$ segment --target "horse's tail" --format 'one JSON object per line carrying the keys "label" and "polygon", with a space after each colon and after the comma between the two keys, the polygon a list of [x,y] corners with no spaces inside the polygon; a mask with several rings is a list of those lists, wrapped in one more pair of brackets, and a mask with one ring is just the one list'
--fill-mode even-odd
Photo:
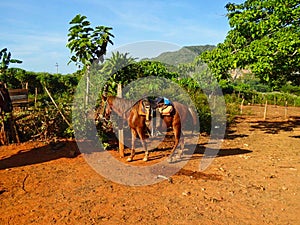
{"label": "horse's tail", "polygon": [[198,122],[198,117],[194,110],[190,107],[188,107],[188,110],[192,118],[193,122],[193,126],[192,133],[194,133],[196,127],[197,127],[199,120]]}

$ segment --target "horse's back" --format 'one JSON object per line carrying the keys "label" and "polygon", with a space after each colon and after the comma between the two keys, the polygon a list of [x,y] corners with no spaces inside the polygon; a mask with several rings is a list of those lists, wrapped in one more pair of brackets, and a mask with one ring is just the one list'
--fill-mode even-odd
{"label": "horse's back", "polygon": [[173,102],[174,108],[175,106],[176,113],[178,113],[178,116],[184,121],[186,119],[188,112],[188,107],[178,102]]}
{"label": "horse's back", "polygon": [[173,104],[175,108],[178,113],[178,116],[180,117],[179,121],[181,122],[182,120],[184,125],[186,127],[193,127],[192,129],[197,126],[197,115],[192,108],[189,108],[188,106],[178,102],[174,102]]}

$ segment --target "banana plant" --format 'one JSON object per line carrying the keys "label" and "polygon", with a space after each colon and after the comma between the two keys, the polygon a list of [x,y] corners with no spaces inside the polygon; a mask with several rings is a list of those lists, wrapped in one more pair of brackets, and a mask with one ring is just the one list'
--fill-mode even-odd
{"label": "banana plant", "polygon": [[1,74],[5,72],[8,68],[10,63],[22,63],[22,61],[17,59],[12,59],[11,57],[11,53],[7,51],[7,48],[5,48],[0,51],[0,59],[1,63],[0,68],[0,72]]}

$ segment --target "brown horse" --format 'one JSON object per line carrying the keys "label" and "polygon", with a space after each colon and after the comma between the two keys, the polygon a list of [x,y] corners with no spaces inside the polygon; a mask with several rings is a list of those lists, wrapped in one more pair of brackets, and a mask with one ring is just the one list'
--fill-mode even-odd
{"label": "brown horse", "polygon": [[145,142],[146,135],[145,134],[145,130],[147,129],[146,122],[146,116],[139,113],[141,100],[137,102],[132,101],[112,96],[107,96],[109,97],[104,97],[102,98],[106,101],[105,112],[106,116],[110,115],[112,110],[125,120],[127,120],[129,126],[131,130],[132,138],[132,143],[131,153],[127,161],[132,161],[134,156],[135,156],[135,141],[137,137],[139,137],[141,141],[143,147],[145,151],[145,155],[143,160],[146,161],[148,160],[149,153],[147,149],[147,146]]}
{"label": "brown horse", "polygon": [[[135,154],[135,142],[137,135],[140,139],[143,147],[145,151],[144,161],[148,161],[149,153],[145,141],[147,128],[146,121],[146,115],[141,115],[141,99],[137,102],[132,101],[117,97],[109,96],[102,99],[106,100],[107,104],[105,108],[105,112],[106,116],[111,114],[111,109],[119,115],[119,116],[128,121],[128,124],[131,130],[132,138],[132,143],[131,154],[127,161],[132,161]],[[186,121],[188,115],[191,115],[193,119],[193,124],[196,125],[197,121],[195,113],[191,112],[188,107],[178,102],[173,102],[174,110],[170,115],[160,116],[163,121],[161,128],[165,130],[170,127],[172,127],[174,132],[175,142],[168,160],[172,162],[175,151],[180,141],[181,150],[178,153],[178,157],[180,158],[183,152],[184,144],[184,139],[182,131],[182,126],[181,121]],[[156,107],[154,103],[149,101],[148,103],[154,108]]]}
{"label": "brown horse", "polygon": [[185,105],[182,104],[178,102],[172,102],[174,108],[170,115],[160,115],[160,116],[163,121],[161,125],[161,129],[163,130],[167,130],[167,128],[172,128],[173,130],[175,141],[174,145],[172,149],[168,160],[171,162],[173,161],[173,157],[175,153],[175,151],[179,143],[180,143],[180,150],[176,153],[178,153],[177,158],[179,158],[180,159],[183,153],[184,145],[184,137],[182,131],[182,122],[186,122],[188,118],[189,114],[192,117],[193,121],[192,120],[194,127],[197,123],[197,121],[195,113],[189,108]]}

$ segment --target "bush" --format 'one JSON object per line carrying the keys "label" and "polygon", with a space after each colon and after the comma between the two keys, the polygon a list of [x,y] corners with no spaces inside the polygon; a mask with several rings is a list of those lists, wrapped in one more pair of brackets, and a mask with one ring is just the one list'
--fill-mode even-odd
{"label": "bush", "polygon": [[[72,130],[65,121],[60,114],[57,108],[53,104],[46,96],[41,96],[39,100],[35,106],[30,106],[27,110],[21,111],[15,111],[14,115],[16,122],[16,124],[20,139],[22,142],[32,140],[49,140],[56,137],[59,138],[66,138],[73,137],[73,133]],[[70,99],[62,98],[63,97],[55,99],[56,103],[61,110],[68,121],[71,121],[71,114]]]}

